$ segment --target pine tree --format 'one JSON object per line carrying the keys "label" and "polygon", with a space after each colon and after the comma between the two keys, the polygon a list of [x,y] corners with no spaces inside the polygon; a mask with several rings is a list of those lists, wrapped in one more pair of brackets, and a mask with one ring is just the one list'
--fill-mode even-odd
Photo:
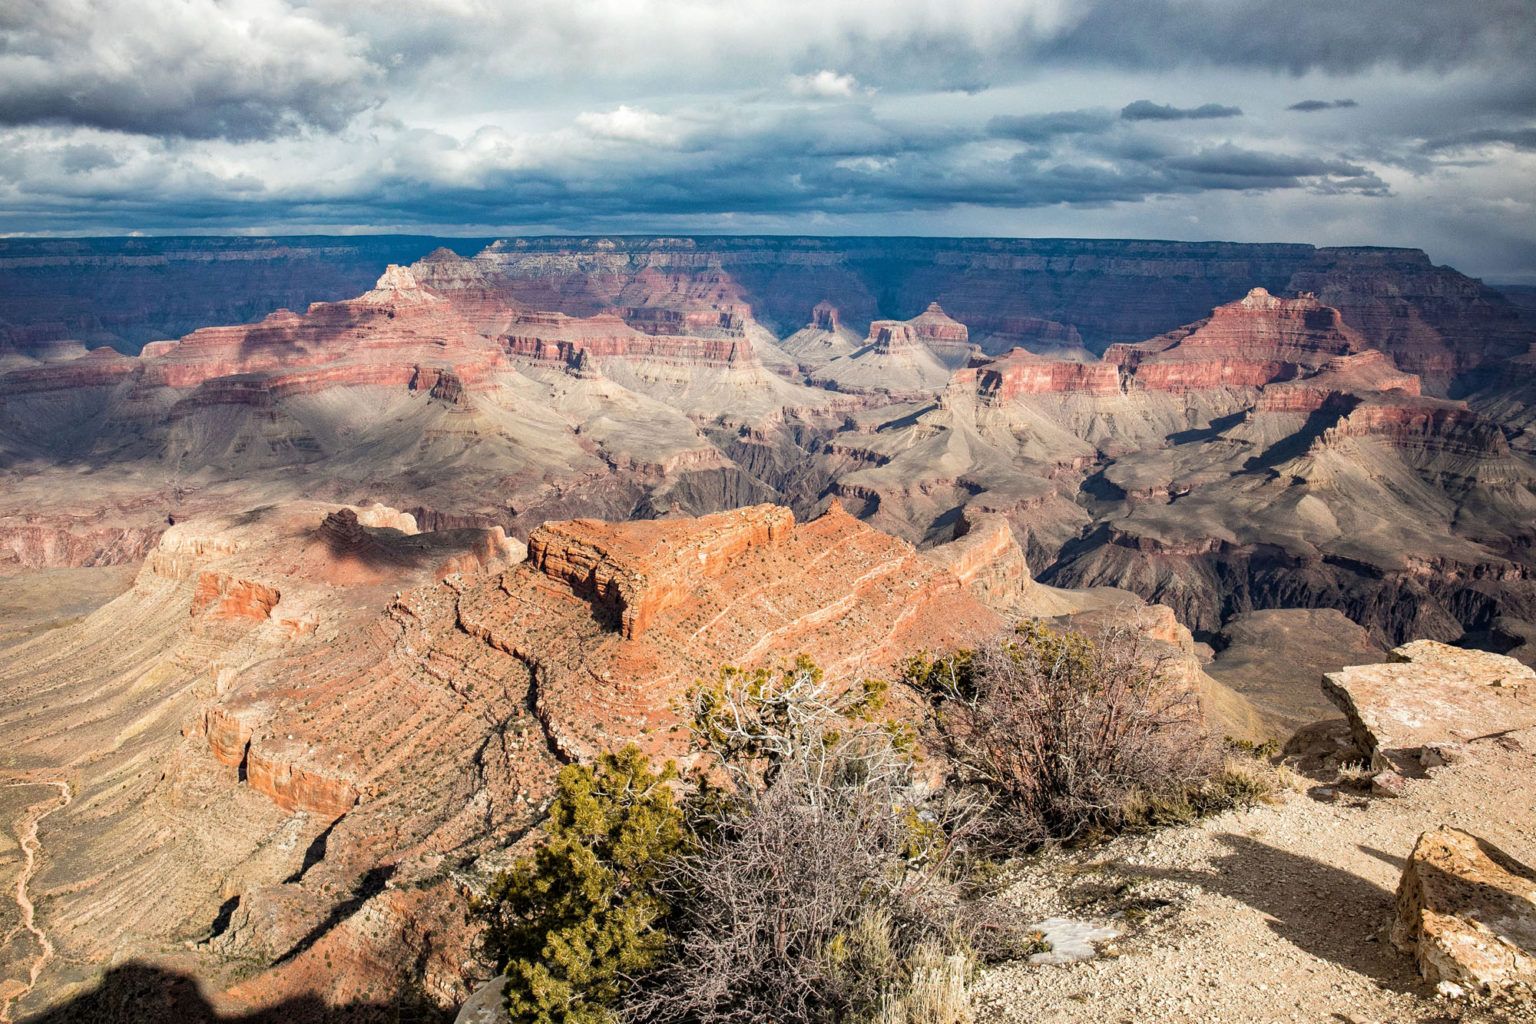
{"label": "pine tree", "polygon": [[656,963],[666,939],[658,924],[669,909],[651,888],[660,867],[681,845],[684,821],[669,784],[677,775],[670,763],[657,772],[639,749],[631,745],[618,753],[603,755],[595,768],[572,764],[561,771],[546,827],[547,843],[497,877],[484,898],[476,900],[471,911],[488,925],[484,948],[507,978],[506,1003],[511,1020],[524,1024],[607,1024],[628,977]]}

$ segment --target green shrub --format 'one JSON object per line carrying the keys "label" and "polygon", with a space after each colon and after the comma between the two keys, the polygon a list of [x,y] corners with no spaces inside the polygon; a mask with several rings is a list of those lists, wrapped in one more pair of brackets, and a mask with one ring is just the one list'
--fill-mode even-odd
{"label": "green shrub", "polygon": [[506,1003],[511,1020],[528,1024],[604,1024],[613,1018],[611,1007],[623,994],[629,978],[655,964],[666,938],[659,926],[669,908],[652,886],[662,866],[681,847],[683,820],[669,784],[677,775],[670,763],[658,773],[636,747],[602,756],[595,769],[576,764],[563,768],[545,829],[546,844],[497,877],[485,896],[472,902],[471,913],[486,924],[485,951],[507,978]]}

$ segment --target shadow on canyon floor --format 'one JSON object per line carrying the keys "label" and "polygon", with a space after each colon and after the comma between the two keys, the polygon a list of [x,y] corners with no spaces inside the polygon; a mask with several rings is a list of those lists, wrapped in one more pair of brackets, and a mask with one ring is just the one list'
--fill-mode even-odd
{"label": "shadow on canyon floor", "polygon": [[408,994],[375,1003],[351,1003],[331,1006],[318,996],[303,996],[248,1013],[222,1014],[215,1009],[192,976],[149,964],[130,962],[109,970],[97,987],[51,1009],[21,1019],[21,1024],[445,1024],[454,1016]]}
{"label": "shadow on canyon floor", "polygon": [[1194,885],[1242,902],[1267,916],[1269,928],[1301,949],[1365,975],[1387,988],[1402,992],[1420,992],[1423,987],[1409,958],[1398,953],[1385,938],[1385,927],[1394,913],[1395,895],[1364,878],[1328,864],[1267,845],[1248,837],[1228,834],[1219,838],[1231,851],[1216,862],[1213,871],[1135,868],[1135,873]]}

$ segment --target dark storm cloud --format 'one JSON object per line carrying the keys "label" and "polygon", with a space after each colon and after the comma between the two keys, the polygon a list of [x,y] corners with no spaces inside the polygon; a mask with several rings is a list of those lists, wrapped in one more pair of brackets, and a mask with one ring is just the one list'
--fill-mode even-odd
{"label": "dark storm cloud", "polygon": [[1477,4],[1404,3],[1399,0],[1289,0],[1284,4],[1258,0],[1139,0],[1133,3],[1103,1],[1086,6],[1072,25],[1043,44],[1042,55],[1057,60],[1155,68],[1198,64],[1302,73],[1316,70],[1346,75],[1386,64],[1400,68],[1445,70],[1470,64],[1521,63],[1536,46],[1536,20],[1529,0],[1479,0]]}
{"label": "dark storm cloud", "polygon": [[1074,0],[735,0],[730,5],[661,0],[532,0],[507,4],[446,0],[384,5],[334,0],[32,0],[0,5],[0,230],[94,230],[401,225],[659,229],[742,216],[781,230],[810,230],[841,216],[866,226],[936,232],[959,222],[997,231],[1037,223],[1008,213],[1052,209],[1058,231],[1091,210],[1096,231],[1178,230],[1211,237],[1281,231],[1374,242],[1372,224],[1462,240],[1494,223],[1509,236],[1536,235],[1536,205],[1527,194],[1536,143],[1533,0],[1483,0],[1474,6],[1377,0]]}
{"label": "dark storm cloud", "polygon": [[98,4],[77,0],[12,4],[0,18],[0,124],[64,124],[166,137],[256,139],[311,128],[336,131],[378,100],[379,72],[360,55],[364,44],[336,28],[276,0],[181,0],[175,3],[127,0]]}
{"label": "dark storm cloud", "polygon": [[1122,108],[1120,115],[1124,120],[1141,121],[1160,121],[1216,119],[1242,116],[1242,110],[1238,107],[1209,103],[1190,108],[1181,108],[1169,105],[1158,104],[1144,99],[1135,101]]}
{"label": "dark storm cloud", "polygon": [[1518,150],[1536,153],[1536,126],[1495,127],[1459,132],[1427,140],[1422,148],[1430,153],[1461,150],[1496,145],[1505,145]]}
{"label": "dark storm cloud", "polygon": [[1352,99],[1345,98],[1330,101],[1314,99],[1308,99],[1289,105],[1286,109],[1291,111],[1304,112],[1315,112],[1333,109],[1345,109],[1358,107],[1358,102]]}

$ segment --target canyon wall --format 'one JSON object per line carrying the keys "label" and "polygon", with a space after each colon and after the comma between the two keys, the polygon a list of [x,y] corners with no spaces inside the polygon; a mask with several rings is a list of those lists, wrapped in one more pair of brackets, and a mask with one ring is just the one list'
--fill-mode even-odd
{"label": "canyon wall", "polygon": [[798,329],[824,301],[857,333],[877,319],[921,319],[936,301],[947,315],[933,316],[931,343],[956,347],[975,342],[996,353],[1018,344],[1078,351],[1149,338],[1191,322],[1258,285],[1278,294],[1311,292],[1401,365],[1441,391],[1486,360],[1524,352],[1532,330],[1518,308],[1482,283],[1432,262],[1419,250],[1291,244],[1069,239],[947,239],[795,237],[537,237],[497,241],[396,236],[257,238],[0,239],[0,351],[39,352],[62,338],[134,352],[147,341],[176,337],[202,326],[253,321],[274,311],[357,294],[388,264],[419,260],[416,270],[426,283],[451,295],[472,319],[494,320],[511,308],[562,312],[579,318],[613,312],[641,333],[737,337],[751,319],[782,337]]}
{"label": "canyon wall", "polygon": [[364,291],[389,263],[408,264],[443,244],[475,252],[489,240],[383,235],[262,238],[202,236],[198,237],[55,239],[0,238],[0,356],[7,345],[25,352],[65,337],[134,354],[147,342],[178,337],[203,326],[249,322],[281,308],[303,309],[313,302],[346,298]]}

